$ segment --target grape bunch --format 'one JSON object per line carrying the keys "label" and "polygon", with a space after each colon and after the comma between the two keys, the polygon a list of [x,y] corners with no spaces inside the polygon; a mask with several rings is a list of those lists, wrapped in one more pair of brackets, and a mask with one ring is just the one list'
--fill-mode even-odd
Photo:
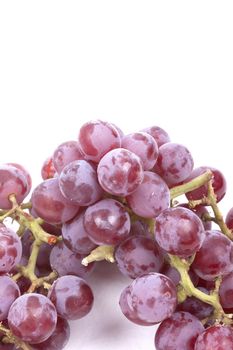
{"label": "grape bunch", "polygon": [[[155,350],[233,350],[233,207],[224,220],[218,205],[226,193],[226,181],[221,171],[210,166],[194,167],[194,160],[189,150],[181,144],[172,142],[166,131],[159,127],[154,126],[126,135],[114,124],[97,120],[85,123],[80,129],[76,141],[67,141],[58,146],[52,155],[46,159],[41,170],[42,182],[32,190],[31,176],[24,167],[16,163],[9,163],[0,165],[0,349],[47,350],[60,350],[65,348],[70,335],[69,320],[76,320],[84,317],[91,312],[94,301],[93,290],[85,278],[93,272],[98,261],[105,260],[116,264],[122,274],[132,279],[119,296],[119,307],[128,320],[142,326],[159,325],[154,338]],[[17,229],[9,225],[7,218],[11,218],[17,225]],[[186,200],[178,202],[177,198],[183,195]],[[28,203],[23,200],[31,193]]]}

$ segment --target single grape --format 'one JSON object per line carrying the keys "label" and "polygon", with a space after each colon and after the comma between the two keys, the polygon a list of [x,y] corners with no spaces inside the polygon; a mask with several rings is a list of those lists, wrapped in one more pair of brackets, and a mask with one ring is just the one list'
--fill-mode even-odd
{"label": "single grape", "polygon": [[227,225],[229,229],[233,230],[233,208],[231,208],[226,217],[226,225]]}
{"label": "single grape", "polygon": [[199,217],[190,210],[185,208],[177,207],[175,208],[170,208],[165,210],[156,218],[155,237],[156,240],[162,249],[171,254],[180,256],[181,257],[188,257],[192,255],[199,250],[205,237],[205,233],[203,225]]}
{"label": "single grape", "polygon": [[59,224],[67,221],[73,218],[77,213],[79,209],[79,205],[69,202],[61,193],[59,186],[58,179],[54,178],[55,179],[50,179],[46,180],[40,184],[34,189],[31,200],[33,209],[36,213],[36,214],[47,222],[53,224]]}
{"label": "single grape", "polygon": [[26,195],[28,195],[31,190],[32,184],[32,180],[30,175],[28,171],[21,165],[17,163],[6,163],[6,165],[12,166],[18,169],[26,179],[27,183],[27,190]]}
{"label": "single grape", "polygon": [[[199,319],[200,320],[202,320],[208,317],[212,314],[214,310],[212,306],[194,297],[187,297],[184,302],[180,303],[177,307],[177,311],[183,311],[188,312]],[[197,288],[206,294],[209,294],[209,291],[204,288],[200,287]]]}
{"label": "single grape", "polygon": [[[193,179],[203,174],[209,170],[213,173],[213,188],[218,202],[225,196],[227,184],[226,186],[226,180],[223,174],[218,170],[212,167],[204,166],[203,166],[193,170],[189,177],[184,181],[186,182],[190,181]],[[186,193],[186,196],[188,200],[197,200],[207,196],[208,194],[208,185],[206,184],[197,189]]]}
{"label": "single grape", "polygon": [[192,156],[188,149],[184,146],[179,144],[173,143],[166,143],[159,148],[159,155],[157,160],[156,167],[158,173],[166,182],[169,186],[173,186],[178,184],[187,179],[190,175],[193,169],[194,163]]}
{"label": "single grape", "polygon": [[147,237],[143,236],[131,236],[122,242],[118,245],[115,251],[115,259],[118,267],[121,272],[125,275],[129,277],[134,279],[144,274],[151,272],[159,272],[163,264],[163,254],[161,250],[153,240]]}
{"label": "single grape", "polygon": [[34,344],[42,342],[49,338],[55,330],[57,319],[57,313],[55,308],[51,301],[46,297],[40,294],[32,293],[28,293],[30,294],[25,294],[16,299],[10,308],[8,315],[8,323],[11,330],[14,335],[18,337],[24,341]]}
{"label": "single grape", "polygon": [[108,244],[106,245],[116,244],[120,242],[129,236],[130,228],[130,218],[128,213],[125,209],[123,205],[119,202],[113,199],[104,199],[87,208],[87,210],[85,211],[83,224],[88,236],[94,243],[99,244]]}
{"label": "single grape", "polygon": [[14,301],[16,299],[20,296],[20,291],[18,286],[17,283],[7,276],[0,276],[0,321],[2,321],[6,319],[11,305]]}
{"label": "single grape", "polygon": [[41,343],[31,346],[32,350],[60,350],[64,349],[68,342],[70,335],[70,328],[68,322],[64,319],[60,317],[58,317],[56,327],[54,331],[50,337],[48,339]]}
{"label": "single grape", "polygon": [[120,302],[120,307],[122,295],[127,294],[127,302],[121,309],[125,316],[131,315],[129,319],[133,322],[135,316],[135,323],[141,322],[150,325],[158,323],[171,316],[175,310],[177,303],[176,287],[170,279],[163,275],[158,273],[150,273],[136,278],[130,285],[130,286],[124,289],[121,295]]}
{"label": "single grape", "polygon": [[84,216],[84,212],[80,213],[80,214],[70,221],[62,225],[62,234],[65,245],[72,251],[76,253],[83,254],[89,254],[92,250],[96,248],[96,244],[92,241],[90,239],[85,229],[83,224]]}
{"label": "single grape", "polygon": [[233,308],[233,271],[227,275],[222,278],[222,280],[219,291],[219,295],[221,304],[223,308]]}
{"label": "single grape", "polygon": [[155,140],[157,142],[158,146],[159,147],[166,143],[170,142],[170,138],[167,132],[163,129],[157,126],[154,126],[143,129],[142,131],[147,133],[151,135]]}
{"label": "single grape", "polygon": [[69,200],[81,206],[87,206],[92,204],[101,199],[103,191],[98,182],[96,171],[92,164],[84,160],[78,160],[72,162],[65,166],[60,174],[59,179],[59,183],[60,189],[63,195]]}
{"label": "single grape", "polygon": [[82,279],[78,277],[69,275],[58,278],[53,284],[49,291],[48,296],[55,306],[57,311],[60,316],[68,320],[74,320],[79,319],[87,315],[91,310],[93,305],[94,297],[91,289],[89,285]]}
{"label": "single grape", "polygon": [[198,337],[195,344],[194,350],[232,350],[233,348],[233,331],[231,327],[226,325],[225,326],[221,325],[215,325],[208,328],[198,336]]}
{"label": "single grape", "polygon": [[158,157],[158,147],[156,142],[153,137],[149,134],[144,132],[137,132],[135,133],[129,134],[123,137],[122,142],[122,148],[124,148],[134,153],[141,159],[143,166],[144,170],[149,170],[153,168],[155,164]]}
{"label": "single grape", "polygon": [[134,212],[136,214],[145,218],[154,218],[158,216],[161,212],[169,207],[170,203],[170,195],[169,188],[161,177],[153,172],[145,171],[143,181],[132,194],[128,195],[126,199],[130,207]]}
{"label": "single grape", "polygon": [[100,184],[105,191],[111,194],[119,196],[126,196],[130,194],[135,191],[138,186],[142,183],[144,174],[141,161],[139,157],[135,154],[125,149],[121,148],[117,148],[107,153],[100,161],[97,170],[98,179]]}
{"label": "single grape", "polygon": [[78,140],[81,150],[84,154],[86,159],[91,160],[98,163],[105,154],[113,149],[121,147],[121,138],[118,132],[115,127],[111,124],[100,120],[91,121],[84,124],[81,128],[79,133]]}
{"label": "single grape", "polygon": [[53,248],[50,255],[50,262],[51,268],[57,272],[59,276],[70,275],[75,275],[83,278],[85,277],[92,272],[96,264],[92,263],[87,265],[89,266],[84,266],[81,262],[85,255],[80,255],[82,254],[75,253],[68,249],[64,243],[65,242],[61,242],[57,244],[53,247]]}
{"label": "single grape", "polygon": [[206,231],[206,236],[200,249],[196,254],[193,262],[192,267],[198,276],[205,280],[212,280],[217,277],[223,275],[230,273],[233,269],[233,245],[229,238],[228,238],[218,231],[213,230],[211,231]]}
{"label": "single grape", "polygon": [[202,224],[203,224],[205,230],[211,230],[212,224],[213,223],[209,220],[205,220],[205,215],[210,215],[206,207],[202,205],[195,206],[195,208],[190,208],[188,204],[189,203],[181,203],[183,204],[179,204],[178,207],[181,207],[189,209],[193,212],[202,220]]}
{"label": "single grape", "polygon": [[80,148],[77,141],[66,141],[58,146],[54,152],[53,155],[52,160],[54,167],[58,174],[60,174],[64,167],[68,165],[70,163],[77,160],[83,160],[84,156],[80,149]]}
{"label": "single grape", "polygon": [[174,313],[170,318],[163,321],[156,332],[155,339],[155,346],[157,350],[176,350],[180,349],[189,350],[193,350],[197,338],[204,330],[203,326],[199,319],[187,312],[181,312],[183,311]]}
{"label": "single grape", "polygon": [[0,273],[6,273],[10,271],[14,266],[18,264],[21,258],[22,254],[22,245],[20,239],[16,233],[12,230],[11,229],[6,227],[4,224],[0,223]]}
{"label": "single grape", "polygon": [[24,199],[27,196],[29,188],[27,179],[22,170],[15,167],[16,166],[8,165],[1,165],[0,168],[0,185],[1,183],[0,192],[0,208],[3,209],[9,209],[13,206],[9,200],[9,195],[14,194],[18,203],[21,204]]}
{"label": "single grape", "polygon": [[44,162],[41,169],[41,175],[43,180],[47,180],[48,179],[53,178],[56,172],[56,170],[54,166],[52,157],[48,157]]}

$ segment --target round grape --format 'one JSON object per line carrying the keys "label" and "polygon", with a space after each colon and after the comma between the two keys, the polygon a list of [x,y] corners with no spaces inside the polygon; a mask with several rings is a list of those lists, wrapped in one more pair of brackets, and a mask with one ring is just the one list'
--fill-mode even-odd
{"label": "round grape", "polygon": [[60,174],[64,167],[70,163],[76,160],[83,160],[84,156],[80,149],[77,141],[66,141],[58,146],[54,152],[53,155],[52,159],[53,165],[58,174]]}
{"label": "round grape", "polygon": [[12,166],[18,169],[26,179],[27,183],[27,190],[26,195],[28,195],[31,190],[32,184],[32,180],[30,175],[28,171],[21,165],[17,163],[6,163],[6,165]]}
{"label": "round grape", "polygon": [[227,225],[229,229],[233,230],[233,208],[231,208],[226,217],[226,225]]}
{"label": "round grape", "polygon": [[152,126],[144,129],[142,131],[147,133],[151,135],[155,140],[157,142],[158,146],[159,147],[166,143],[170,142],[170,138],[168,134],[165,130],[160,127],[156,126]]}
{"label": "round grape", "polygon": [[219,291],[219,295],[221,304],[223,308],[233,308],[233,271],[227,275],[222,278],[222,280]]}
{"label": "round grape", "polygon": [[2,321],[6,319],[11,305],[20,295],[20,291],[18,286],[17,283],[7,276],[0,276],[0,321]]}
{"label": "round grape", "polygon": [[190,210],[196,214],[201,220],[205,230],[211,230],[212,224],[213,223],[209,220],[207,220],[206,221],[205,216],[210,215],[206,207],[202,205],[195,206],[195,208],[190,208],[188,204],[189,203],[182,203],[184,204],[179,204],[178,207],[181,207],[186,208]]}
{"label": "round grape", "polygon": [[215,325],[208,328],[198,336],[198,337],[195,344],[194,350],[232,350],[233,348],[233,331],[231,327],[230,326],[216,325]]}
{"label": "round grape", "polygon": [[44,162],[41,169],[41,175],[43,180],[47,180],[48,179],[53,178],[56,172],[56,168],[55,170],[52,157],[48,157]]}
{"label": "round grape", "polygon": [[5,225],[0,223],[0,273],[6,273],[10,271],[14,266],[18,264],[21,258],[22,254],[22,245],[20,239],[16,233],[12,230],[11,229],[6,227]]}

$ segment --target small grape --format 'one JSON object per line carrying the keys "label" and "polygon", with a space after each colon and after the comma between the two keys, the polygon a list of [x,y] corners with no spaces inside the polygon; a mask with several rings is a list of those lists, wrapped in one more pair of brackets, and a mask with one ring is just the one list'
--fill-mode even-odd
{"label": "small grape", "polygon": [[13,267],[19,263],[22,255],[22,245],[20,240],[18,236],[14,231],[9,228],[8,228],[3,224],[0,223],[0,273],[6,273],[10,271]]}
{"label": "small grape", "polygon": [[233,348],[233,331],[231,327],[230,326],[216,325],[215,325],[208,328],[198,336],[198,337],[195,344],[194,350],[232,350]]}
{"label": "small grape", "polygon": [[77,141],[66,141],[58,146],[54,152],[53,154],[52,161],[54,167],[58,174],[60,174],[64,167],[68,165],[70,163],[77,160],[83,160],[84,156],[80,149]]}
{"label": "small grape", "polygon": [[142,131],[147,133],[151,135],[155,140],[157,142],[158,146],[159,147],[166,143],[170,142],[170,138],[167,132],[163,129],[157,126],[154,126],[143,129]]}
{"label": "small grape", "polygon": [[68,320],[74,320],[79,319],[87,315],[91,311],[93,304],[94,297],[91,289],[89,285],[82,279],[78,277],[74,276],[64,276],[57,279],[53,284],[49,291],[48,296],[55,306],[57,311],[60,316]]}
{"label": "small grape", "polygon": [[41,175],[43,180],[47,180],[48,179],[53,178],[56,172],[56,170],[53,163],[52,157],[48,157],[44,162],[41,169]]}
{"label": "small grape", "polygon": [[21,165],[17,163],[6,163],[6,165],[9,165],[14,167],[18,169],[26,179],[27,183],[27,189],[26,196],[28,195],[31,190],[32,184],[32,180],[30,175],[28,171]]}
{"label": "small grape", "polygon": [[135,154],[125,149],[121,148],[117,148],[107,153],[100,161],[97,170],[98,179],[101,186],[105,191],[111,194],[119,196],[126,196],[130,194],[135,191],[138,186],[142,183],[144,174],[141,161],[139,157]]}
{"label": "small grape", "polygon": [[20,296],[20,291],[18,286],[17,283],[7,276],[0,276],[0,321],[2,321],[6,319],[11,305],[14,301],[16,299]]}

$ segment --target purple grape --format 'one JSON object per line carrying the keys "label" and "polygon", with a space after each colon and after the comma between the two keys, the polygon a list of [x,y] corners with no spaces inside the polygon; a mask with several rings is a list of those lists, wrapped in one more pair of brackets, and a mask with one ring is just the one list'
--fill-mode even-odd
{"label": "purple grape", "polygon": [[81,262],[85,255],[81,255],[77,253],[75,253],[68,249],[64,243],[65,242],[61,242],[57,244],[53,247],[53,248],[50,255],[50,264],[52,269],[56,271],[60,275],[58,276],[71,275],[75,275],[83,278],[85,277],[92,272],[96,264],[92,263],[87,265],[89,266],[84,266]]}
{"label": "purple grape", "polygon": [[196,254],[194,261],[192,264],[192,268],[198,276],[205,280],[212,280],[217,277],[223,275],[230,273],[233,269],[233,245],[231,241],[219,231],[211,230],[213,231],[206,231],[206,236],[200,249]]}
{"label": "purple grape", "polygon": [[181,207],[186,208],[190,210],[196,214],[201,220],[205,230],[211,230],[212,225],[211,221],[206,221],[204,218],[205,215],[209,215],[209,213],[206,207],[202,205],[195,206],[195,208],[190,208],[188,204],[189,203],[182,203],[184,204],[179,204],[178,207]]}
{"label": "purple grape", "polygon": [[32,350],[60,350],[64,349],[68,342],[70,335],[70,328],[68,323],[65,319],[58,317],[56,327],[54,331],[50,337],[48,339],[41,343],[37,344],[32,345]]}
{"label": "purple grape", "polygon": [[[185,182],[191,181],[193,179],[203,174],[209,170],[212,171],[213,175],[213,188],[218,202],[225,196],[226,190],[226,180],[223,174],[218,170],[212,167],[204,166],[203,166],[193,170],[189,177],[187,178]],[[199,200],[208,195],[208,185],[206,184],[197,189],[190,192],[186,193],[186,197],[190,200]]]}
{"label": "purple grape", "polygon": [[78,140],[81,150],[84,154],[86,159],[91,160],[98,163],[105,154],[113,149],[121,147],[121,138],[118,132],[115,127],[111,124],[100,120],[91,121],[84,124],[81,128],[79,133]]}
{"label": "purple grape", "polygon": [[58,179],[48,179],[43,182],[36,187],[33,192],[31,200],[33,209],[37,215],[47,222],[53,224],[58,224],[63,223],[73,218],[77,213],[79,209],[79,205],[69,202],[61,193],[59,186]]}
{"label": "purple grape", "polygon": [[227,275],[222,278],[222,280],[219,291],[219,295],[221,304],[223,308],[233,308],[233,271]]}
{"label": "purple grape", "polygon": [[154,218],[158,216],[161,212],[169,207],[170,203],[170,195],[169,188],[160,176],[152,172],[145,171],[143,181],[137,188],[134,192],[127,197],[127,201],[130,207],[134,212],[136,214],[145,218]]}
{"label": "purple grape", "polygon": [[215,325],[208,328],[198,336],[198,337],[195,344],[194,350],[232,350],[233,348],[233,331],[231,327],[230,326],[216,325]]}
{"label": "purple grape", "polygon": [[26,177],[22,171],[16,167],[11,165],[1,165],[0,168],[0,185],[1,183],[0,192],[0,208],[3,209],[9,209],[13,206],[12,205],[8,198],[11,194],[15,194],[16,198],[16,199],[19,204],[23,202],[24,198],[27,196],[29,188],[28,186],[28,182]]}
{"label": "purple grape", "polygon": [[144,274],[151,272],[159,272],[163,264],[163,255],[160,249],[155,242],[151,239],[147,237],[143,236],[131,236],[124,241],[119,244],[115,251],[115,257],[117,265],[120,271],[125,275],[129,277],[134,279]]}
{"label": "purple grape", "polygon": [[52,159],[52,162],[54,167],[58,174],[60,174],[64,167],[68,165],[70,163],[77,160],[83,160],[84,156],[80,149],[77,141],[66,141],[58,146],[54,152]]}
{"label": "purple grape", "polygon": [[155,164],[158,157],[158,147],[156,142],[152,136],[150,134],[142,132],[137,132],[124,136],[122,140],[122,148],[124,148],[134,153],[141,159],[143,166],[144,170],[149,170],[153,168]]}
{"label": "purple grape", "polygon": [[89,254],[92,250],[96,248],[96,244],[91,241],[85,229],[83,224],[84,216],[84,212],[82,212],[72,220],[62,225],[62,234],[65,245],[72,251],[76,253],[83,254]]}
{"label": "purple grape", "polygon": [[126,196],[134,192],[138,186],[142,183],[144,174],[141,161],[139,157],[135,154],[125,149],[121,148],[117,148],[107,153],[100,161],[97,170],[98,179],[101,186],[105,191],[111,194],[119,196]]}
{"label": "purple grape", "polygon": [[22,245],[20,239],[16,233],[12,230],[11,229],[6,227],[5,225],[0,223],[0,273],[6,273],[10,271],[14,266],[18,264],[21,258],[22,254]]}
{"label": "purple grape", "polygon": [[154,126],[143,129],[142,131],[147,133],[151,135],[155,140],[157,142],[158,146],[159,147],[166,143],[170,142],[170,138],[167,132],[163,129],[157,126]]}
{"label": "purple grape", "polygon": [[[170,279],[163,275],[158,273],[150,273],[145,275],[144,275],[137,278],[132,282],[130,286],[124,289],[121,295],[120,304],[122,311],[127,318],[129,314],[129,319],[133,322],[137,323],[141,322],[145,324],[152,325],[158,323],[171,316],[175,310],[177,303],[176,287]],[[126,297],[127,303],[121,303],[121,299]]]}
{"label": "purple grape", "polygon": [[12,166],[18,169],[26,179],[27,183],[27,189],[26,196],[28,195],[31,190],[32,184],[32,180],[30,175],[28,171],[21,165],[17,163],[6,163],[6,165]]}
{"label": "purple grape", "polygon": [[159,148],[159,154],[156,165],[156,168],[158,172],[170,187],[180,183],[185,180],[189,177],[193,169],[194,164],[192,156],[189,151],[185,146],[179,144],[173,143],[166,143]]}
{"label": "purple grape", "polygon": [[[165,262],[160,272],[161,273],[165,275],[172,280],[176,287],[179,283],[181,278],[180,279],[180,274],[177,269],[176,269],[170,265],[171,264]],[[192,269],[191,270],[190,268],[188,273],[191,280],[194,286],[197,286],[199,282],[199,278],[196,274]]]}
{"label": "purple grape", "polygon": [[18,337],[24,341],[34,344],[42,342],[49,338],[55,330],[57,319],[57,313],[55,308],[51,301],[46,297],[40,294],[32,293],[28,293],[30,294],[25,294],[16,299],[10,308],[8,315],[8,323],[10,328],[14,335]]}
{"label": "purple grape", "polygon": [[169,318],[163,321],[160,325],[156,333],[155,338],[155,346],[157,350],[176,350],[180,349],[189,350],[193,350],[197,338],[204,330],[202,323],[194,316],[187,312],[176,312]]}
{"label": "purple grape", "polygon": [[40,247],[39,253],[37,259],[37,266],[40,270],[40,268],[45,269],[49,269],[50,267],[50,256],[53,246],[50,245],[46,243],[42,243]]}
{"label": "purple grape", "polygon": [[226,217],[226,225],[227,225],[229,229],[233,230],[233,208],[231,208]]}
{"label": "purple grape", "polygon": [[74,276],[64,276],[57,279],[53,284],[49,291],[48,296],[55,306],[58,313],[61,317],[70,320],[74,320],[79,319],[87,315],[91,310],[93,305],[94,297],[91,289],[89,285],[82,279],[78,277]]}
{"label": "purple grape", "polygon": [[157,217],[156,221],[155,234],[155,238],[158,243],[162,249],[171,254],[180,256],[181,257],[188,257],[192,255],[199,250],[205,237],[205,233],[203,225],[199,217],[190,210],[185,208],[177,207],[175,208],[170,208],[165,210]]}
{"label": "purple grape", "polygon": [[117,201],[112,199],[104,199],[91,206],[85,211],[84,218],[84,227],[89,237],[94,243],[99,244],[103,244],[112,245],[116,244],[120,242],[129,236],[130,228],[130,218],[128,213],[125,209],[123,205]]}
{"label": "purple grape", "polygon": [[48,179],[53,178],[56,172],[56,168],[55,170],[52,157],[48,157],[44,162],[41,169],[41,175],[43,180],[47,180]]}
{"label": "purple grape", "polygon": [[145,222],[138,220],[134,221],[131,221],[131,224],[130,235],[142,235],[151,238],[151,233],[149,227]]}
{"label": "purple grape", "polygon": [[6,319],[11,305],[14,301],[16,299],[20,296],[20,291],[18,286],[17,283],[7,276],[0,276],[0,321],[2,321]]}
{"label": "purple grape", "polygon": [[22,247],[22,255],[26,258],[28,259],[30,255],[31,250],[31,246],[34,240],[33,235],[30,230],[26,229],[21,239]]}
{"label": "purple grape", "polygon": [[78,160],[74,161],[63,168],[59,178],[59,183],[60,189],[63,195],[69,200],[81,206],[87,206],[92,204],[101,199],[103,191],[98,182],[96,171],[94,167],[88,162],[84,160]]}

